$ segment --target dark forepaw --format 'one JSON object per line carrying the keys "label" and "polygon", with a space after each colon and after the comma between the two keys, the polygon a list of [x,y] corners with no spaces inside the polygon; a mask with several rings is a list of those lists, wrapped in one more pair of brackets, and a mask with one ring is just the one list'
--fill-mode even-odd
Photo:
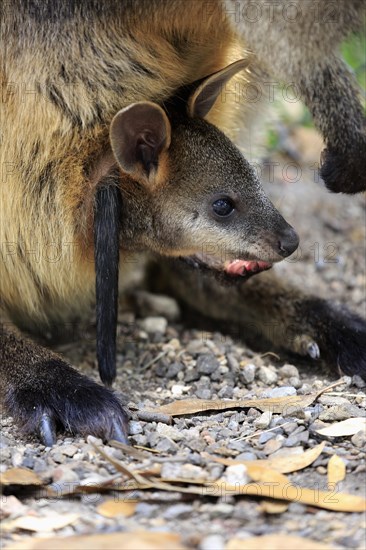
{"label": "dark forepaw", "polygon": [[128,414],[112,391],[96,383],[80,374],[61,359],[52,359],[38,366],[38,378],[25,379],[22,384],[8,388],[5,407],[27,434],[38,434],[45,446],[50,446],[56,442],[56,430],[65,430],[75,434],[96,436],[104,440],[115,439],[127,444]]}
{"label": "dark forepaw", "polygon": [[365,173],[366,163],[365,158],[366,148],[360,147],[360,151],[353,154],[346,155],[330,148],[326,149],[322,152],[321,159],[320,174],[327,188],[332,192],[339,193],[355,194],[366,190],[366,182]]}
{"label": "dark forepaw", "polygon": [[316,340],[319,346],[320,356],[334,369],[347,375],[358,375],[366,380],[366,321],[357,315],[342,307],[337,307],[326,301],[314,299],[306,302],[305,313],[307,324],[312,324]]}

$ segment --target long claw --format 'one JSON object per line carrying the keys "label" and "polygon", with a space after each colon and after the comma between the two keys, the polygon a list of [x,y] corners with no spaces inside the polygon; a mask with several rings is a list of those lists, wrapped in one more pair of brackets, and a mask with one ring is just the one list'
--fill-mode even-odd
{"label": "long claw", "polygon": [[113,428],[113,435],[111,439],[118,441],[127,445],[129,445],[127,427],[128,429],[128,423],[126,422],[121,423],[115,419],[112,420]]}
{"label": "long claw", "polygon": [[56,442],[56,428],[55,423],[51,416],[47,413],[43,413],[40,421],[39,428],[39,435],[42,442],[46,447],[52,447]]}
{"label": "long claw", "polygon": [[318,346],[317,343],[313,342],[311,344],[310,342],[307,348],[308,354],[312,359],[319,359],[320,355],[320,351]]}

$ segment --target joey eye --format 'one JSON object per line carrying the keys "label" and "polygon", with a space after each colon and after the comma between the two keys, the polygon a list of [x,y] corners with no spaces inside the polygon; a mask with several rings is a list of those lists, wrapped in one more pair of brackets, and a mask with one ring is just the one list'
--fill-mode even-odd
{"label": "joey eye", "polygon": [[214,201],[212,205],[213,210],[216,215],[220,217],[226,217],[228,216],[234,211],[235,207],[234,203],[232,199],[228,197],[223,197]]}

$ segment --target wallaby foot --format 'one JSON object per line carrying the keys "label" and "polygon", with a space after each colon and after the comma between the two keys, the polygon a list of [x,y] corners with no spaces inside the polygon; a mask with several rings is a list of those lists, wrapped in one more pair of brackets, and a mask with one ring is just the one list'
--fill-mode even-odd
{"label": "wallaby foot", "polygon": [[80,374],[59,356],[9,331],[3,330],[0,336],[0,365],[2,378],[1,385],[4,397],[4,405],[6,410],[14,419],[23,431],[28,434],[38,434],[45,446],[52,446],[56,441],[56,430],[65,430],[85,436],[91,434],[104,440],[115,439],[127,443],[127,435],[128,415],[113,392]]}
{"label": "wallaby foot", "polygon": [[366,148],[360,149],[359,153],[351,156],[329,147],[322,152],[320,174],[326,186],[331,192],[352,194],[364,191],[366,191],[365,164],[365,156]]}
{"label": "wallaby foot", "polygon": [[348,375],[358,375],[366,379],[366,321],[344,307],[337,307],[329,301],[313,296],[307,296],[297,289],[278,279],[274,271],[268,271],[256,276],[244,283],[238,282],[228,286],[220,285],[214,277],[202,273],[198,270],[188,269],[170,262],[166,265],[167,275],[166,279],[171,292],[193,309],[206,316],[235,326],[234,334],[245,340],[266,341],[278,348],[316,360],[320,358],[336,373],[342,372]]}

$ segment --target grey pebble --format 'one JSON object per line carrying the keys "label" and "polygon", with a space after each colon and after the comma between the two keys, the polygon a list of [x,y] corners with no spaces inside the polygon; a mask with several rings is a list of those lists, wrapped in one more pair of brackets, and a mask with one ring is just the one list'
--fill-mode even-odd
{"label": "grey pebble", "polygon": [[351,442],[358,448],[366,448],[366,435],[365,430],[361,430],[355,434],[351,437]]}
{"label": "grey pebble", "polygon": [[271,440],[267,441],[265,445],[264,444],[263,452],[267,455],[271,454],[277,451],[282,447],[283,441],[276,439],[269,439]]}
{"label": "grey pebble", "polygon": [[195,392],[195,394],[198,398],[206,400],[208,400],[212,398],[212,392],[210,388],[208,387],[203,387],[199,386]]}
{"label": "grey pebble", "polygon": [[195,367],[187,370],[184,377],[185,382],[192,382],[198,380],[200,377],[200,375],[196,367]]}
{"label": "grey pebble", "polygon": [[248,364],[239,371],[239,379],[241,383],[246,384],[244,385],[249,384],[253,382],[255,378],[256,369],[257,367],[253,364]]}
{"label": "grey pebble", "polygon": [[268,367],[263,366],[258,369],[258,371],[257,376],[260,381],[268,385],[276,383],[277,379],[278,379],[277,374]]}
{"label": "grey pebble", "polygon": [[143,428],[141,424],[141,422],[135,421],[134,422],[133,420],[129,422],[129,434],[131,435],[135,435],[139,434],[143,432]]}
{"label": "grey pebble", "polygon": [[199,373],[202,374],[208,375],[213,373],[220,365],[219,361],[212,355],[210,354],[201,354],[197,359],[196,365]]}
{"label": "grey pebble", "polygon": [[286,396],[296,395],[296,391],[295,387],[291,386],[281,386],[283,387],[278,387],[268,390],[262,395],[269,398],[288,397]]}
{"label": "grey pebble", "polygon": [[267,432],[262,434],[261,434],[258,439],[258,443],[262,445],[263,443],[263,445],[269,441],[270,439],[274,439],[276,436],[277,435],[273,432]]}
{"label": "grey pebble", "polygon": [[190,504],[179,503],[174,505],[169,506],[167,510],[163,513],[163,517],[168,520],[178,518],[187,517],[192,514],[192,505]]}
{"label": "grey pebble", "polygon": [[150,334],[158,333],[165,334],[167,327],[167,320],[165,317],[155,316],[147,317],[140,321],[140,325],[143,330]]}
{"label": "grey pebble", "polygon": [[355,387],[361,388],[365,388],[366,386],[366,381],[358,375],[354,375],[352,379],[353,384],[357,386]]}
{"label": "grey pebble", "polygon": [[284,443],[284,446],[289,447],[294,447],[301,443],[306,443],[309,439],[309,432],[307,431],[304,431],[290,435]]}
{"label": "grey pebble", "polygon": [[278,368],[279,377],[282,378],[289,378],[293,377],[295,378],[299,378],[299,373],[297,368],[293,365],[289,364],[284,364],[279,370]]}
{"label": "grey pebble", "polygon": [[260,417],[254,420],[253,424],[256,428],[260,430],[268,428],[271,422],[272,416],[272,412],[270,411],[266,411],[262,413]]}
{"label": "grey pebble", "polygon": [[184,369],[184,365],[183,364],[178,362],[173,362],[169,367],[166,373],[166,377],[169,379],[176,378],[179,372],[183,370]]}

